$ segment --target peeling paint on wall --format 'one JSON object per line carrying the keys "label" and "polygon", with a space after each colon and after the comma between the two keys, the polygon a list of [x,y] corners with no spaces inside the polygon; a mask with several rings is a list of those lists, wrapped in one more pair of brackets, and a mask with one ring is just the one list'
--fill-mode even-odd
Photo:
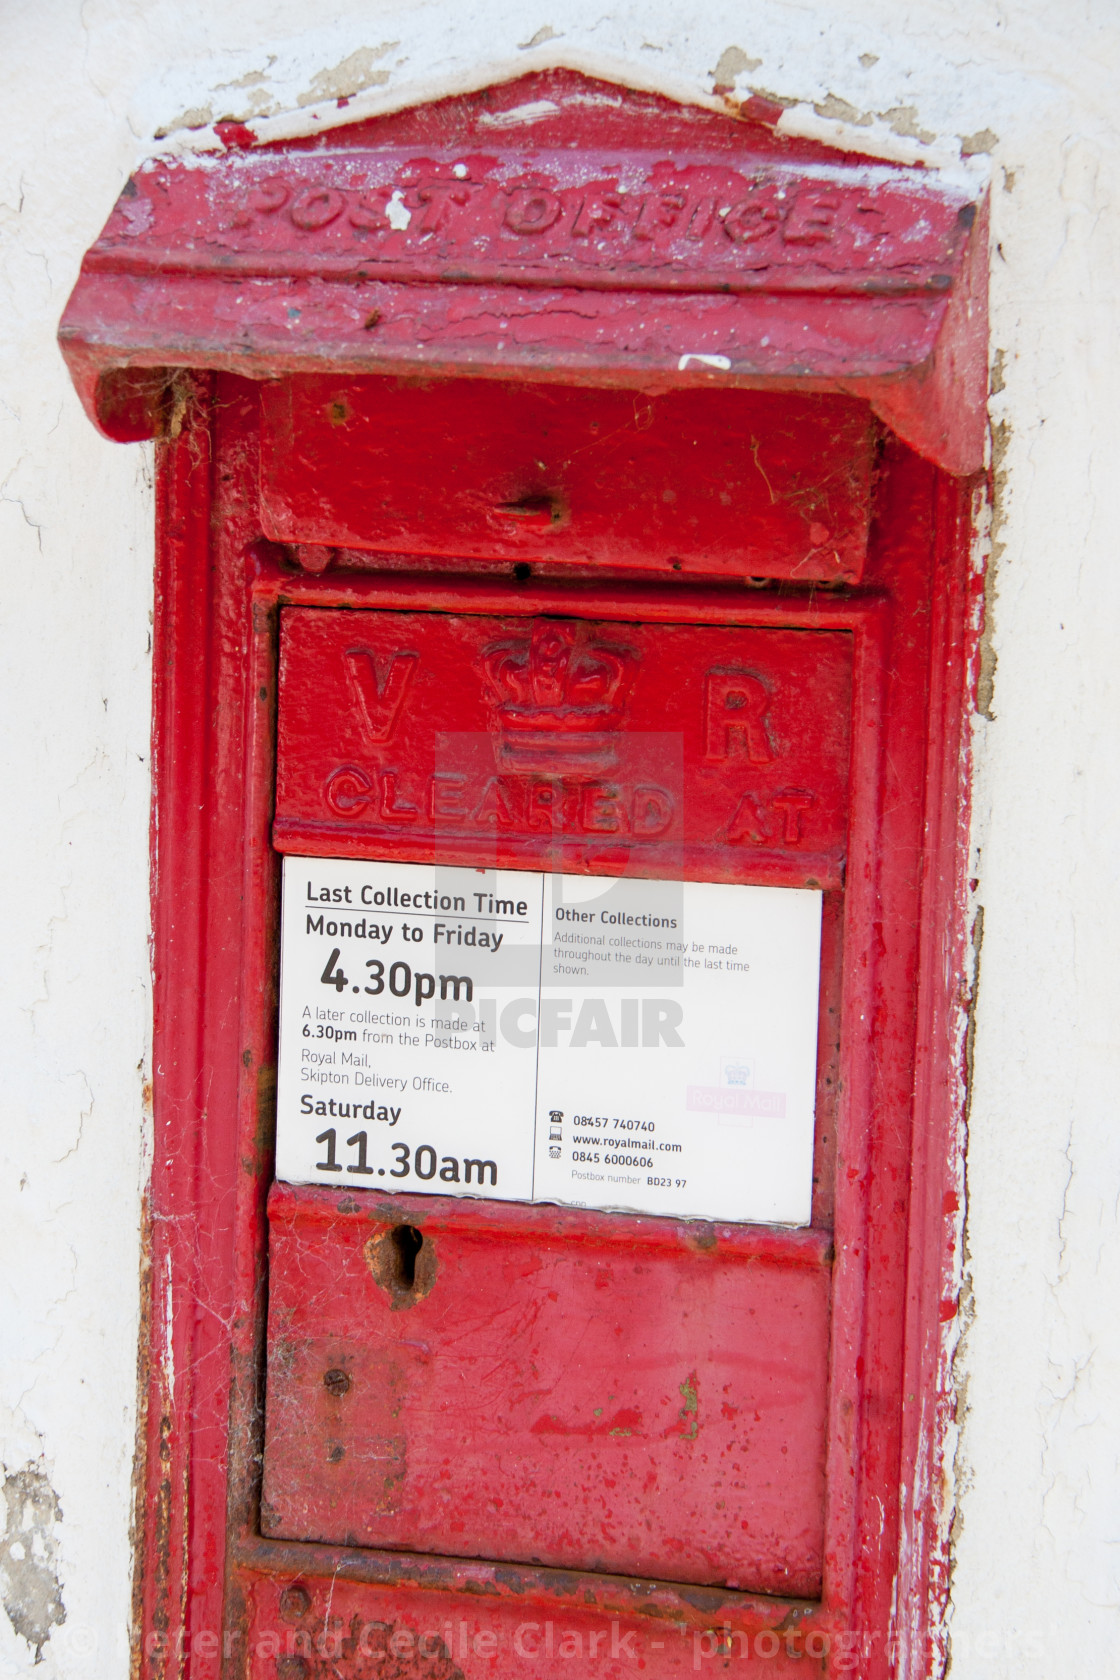
{"label": "peeling paint on wall", "polygon": [[350,54],[334,67],[320,71],[312,78],[308,90],[297,97],[297,105],[304,107],[330,99],[348,99],[369,88],[383,86],[390,80],[390,73],[383,69],[373,69],[374,65],[399,45],[399,41],[387,41],[376,47],[363,47]]}
{"label": "peeling paint on wall", "polygon": [[57,1566],[56,1525],[61,1522],[63,1510],[41,1462],[4,1475],[3,1491],[6,1505],[6,1522],[0,1549],[0,1586],[5,1610],[16,1633],[35,1649],[35,1664],[42,1662],[43,1650],[54,1628],[66,1620]]}
{"label": "peeling paint on wall", "polygon": [[717,90],[732,88],[740,75],[753,72],[762,67],[763,59],[750,57],[738,45],[730,45],[723,50],[713,72],[714,85]]}

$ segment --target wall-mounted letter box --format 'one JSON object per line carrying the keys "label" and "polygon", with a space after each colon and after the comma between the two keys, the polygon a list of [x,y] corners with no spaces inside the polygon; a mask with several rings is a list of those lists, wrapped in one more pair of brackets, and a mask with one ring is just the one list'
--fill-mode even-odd
{"label": "wall-mounted letter box", "polygon": [[156,1105],[138,1657],[143,1675],[305,1680],[430,1676],[923,1673],[939,1588],[940,1327],[952,1300],[960,982],[961,734],[974,623],[968,555],[971,477],[982,466],[983,258],[975,206],[929,173],[849,159],[774,131],[555,73],[296,143],[140,170],[87,259],[61,337],[89,411],[110,437],[160,437],[155,722]]}

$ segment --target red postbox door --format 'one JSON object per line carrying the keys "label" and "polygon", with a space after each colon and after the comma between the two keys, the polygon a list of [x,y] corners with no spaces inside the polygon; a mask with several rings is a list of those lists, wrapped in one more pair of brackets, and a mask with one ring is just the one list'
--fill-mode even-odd
{"label": "red postbox door", "polygon": [[[270,1356],[262,1520],[267,1535],[524,1563],[812,1598],[822,1589],[830,1257],[828,1236],[812,1230],[776,1240],[749,1227],[682,1227],[620,1214],[585,1215],[542,1207],[372,1196],[277,1188],[270,1201]],[[423,1264],[403,1267],[395,1234],[405,1227],[421,1232]]]}
{"label": "red postbox door", "polygon": [[[539,1209],[490,1211],[477,1204],[276,1188],[270,1200],[270,1333],[262,1520],[269,1535],[440,1552],[814,1596],[822,1584],[831,1238],[825,1230],[790,1232]],[[838,888],[846,854],[853,642],[845,632],[295,608],[282,614],[275,842],[292,850],[291,883],[315,873],[312,854],[578,871]],[[350,1028],[351,1021],[425,1025],[404,983],[400,1013],[310,1006],[300,1053],[306,1119],[289,1113],[282,1049],[280,1121],[316,1133],[333,1118],[372,1113],[373,1078],[405,1107],[388,1111],[397,1164],[366,1168],[382,1191],[419,1156],[401,1032]],[[763,1146],[799,1154],[784,1095],[777,1118],[748,1117],[732,1132],[730,1114],[680,1113],[684,1141],[651,1145],[679,1153],[643,1156],[640,1129],[604,1140],[593,1114],[566,1147],[576,1197],[590,1193],[591,1164],[637,1169],[605,1179],[607,1202],[646,1206],[659,1163],[673,1161],[681,1211],[702,1216],[713,1192],[687,1189],[704,1150],[721,1151],[727,1173],[759,1174]],[[391,923],[359,915],[360,892],[333,887],[327,915],[296,905],[321,959],[348,973],[419,968],[429,944],[389,943]],[[689,918],[606,912],[608,929],[633,924],[648,936],[602,935],[604,965],[584,982],[587,997],[679,949],[651,933],[697,934]],[[447,1147],[494,1151],[495,1119],[472,1111],[470,1040],[429,1034],[423,1069],[456,1082],[465,1111],[454,1114]],[[685,938],[693,967],[709,966],[734,987],[732,949]],[[402,1230],[421,1243],[406,1287],[397,1246]],[[811,1212],[812,1129],[802,1159],[805,1220]],[[413,938],[450,931],[421,908]],[[816,1032],[802,1050],[815,1086]],[[744,1183],[737,1216],[754,1204]],[[656,1124],[640,1106],[633,1127]]]}

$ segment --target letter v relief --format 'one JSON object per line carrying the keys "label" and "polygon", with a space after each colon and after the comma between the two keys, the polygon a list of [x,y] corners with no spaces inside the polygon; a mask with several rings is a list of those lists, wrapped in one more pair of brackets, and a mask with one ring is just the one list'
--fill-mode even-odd
{"label": "letter v relief", "polygon": [[358,698],[369,741],[373,744],[383,744],[390,739],[419,662],[419,654],[414,652],[396,652],[383,662],[369,648],[351,648],[346,651],[347,669]]}

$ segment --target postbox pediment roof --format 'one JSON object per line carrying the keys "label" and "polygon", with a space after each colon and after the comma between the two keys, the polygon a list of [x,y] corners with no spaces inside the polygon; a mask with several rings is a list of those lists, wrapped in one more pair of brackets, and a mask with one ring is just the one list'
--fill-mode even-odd
{"label": "postbox pediment roof", "polygon": [[131,178],[84,264],[60,330],[62,346],[89,414],[106,434],[124,441],[160,432],[176,368],[220,368],[263,380],[310,371],[497,377],[663,389],[698,383],[861,394],[898,435],[954,473],[982,465],[986,379],[983,217],[965,189],[925,169],[887,164],[780,136],[771,122],[728,116],[555,71],[296,140],[258,146],[241,130],[224,152],[150,161]]}

